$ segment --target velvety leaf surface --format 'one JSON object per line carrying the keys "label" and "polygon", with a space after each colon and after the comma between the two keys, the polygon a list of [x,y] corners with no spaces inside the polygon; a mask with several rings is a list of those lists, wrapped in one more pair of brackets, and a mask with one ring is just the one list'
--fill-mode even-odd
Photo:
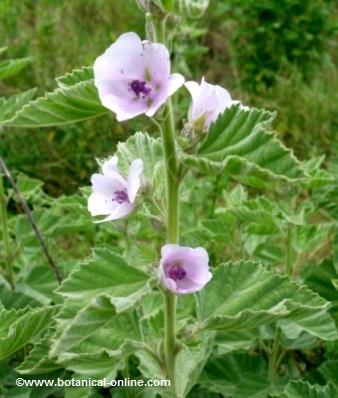
{"label": "velvety leaf surface", "polygon": [[299,178],[304,175],[299,163],[290,150],[285,147],[274,135],[266,129],[273,119],[274,115],[267,111],[253,108],[246,110],[242,109],[238,106],[232,106],[223,113],[211,127],[205,139],[199,147],[196,155],[185,155],[185,161],[190,165],[210,174],[214,173],[231,176],[242,183],[259,187],[266,187],[280,180],[288,181]]}
{"label": "velvety leaf surface", "polygon": [[92,80],[84,80],[70,86],[58,88],[52,92],[46,94],[46,95],[26,104],[21,110],[17,112],[13,118],[5,122],[3,126],[22,128],[34,128],[60,125],[78,122],[108,113],[108,110],[101,105],[97,92]]}

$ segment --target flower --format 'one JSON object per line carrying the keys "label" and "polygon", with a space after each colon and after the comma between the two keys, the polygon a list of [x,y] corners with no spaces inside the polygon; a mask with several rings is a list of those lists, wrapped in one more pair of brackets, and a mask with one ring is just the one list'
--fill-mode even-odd
{"label": "flower", "polygon": [[124,178],[120,173],[117,166],[118,159],[115,155],[102,164],[102,174],[93,174],[91,179],[93,192],[88,199],[88,209],[92,216],[103,215],[107,215],[107,217],[97,222],[100,222],[115,220],[124,217],[133,211],[135,198],[140,187],[140,175],[143,170],[143,160],[137,159],[131,163],[127,179]]}
{"label": "flower", "polygon": [[167,289],[177,294],[186,294],[195,292],[200,290],[209,282],[213,275],[209,271],[208,260],[209,262],[208,253],[204,248],[198,247],[196,248],[184,247],[174,244],[167,244],[162,247],[160,265],[160,277],[163,284]]}
{"label": "flower", "polygon": [[199,133],[204,133],[208,131],[210,124],[216,120],[217,118],[225,109],[238,102],[239,101],[233,101],[228,91],[220,86],[207,83],[203,77],[200,85],[192,80],[184,84],[190,93],[192,98],[192,102],[189,111],[188,119],[193,126],[195,131]]}
{"label": "flower", "polygon": [[169,52],[163,44],[146,41],[142,41],[136,33],[130,32],[121,35],[102,55],[97,58],[94,64],[94,76],[100,99],[103,105],[115,113],[118,121],[127,120],[144,113],[151,118],[159,108],[184,82],[184,77],[179,74],[170,74],[170,65]]}

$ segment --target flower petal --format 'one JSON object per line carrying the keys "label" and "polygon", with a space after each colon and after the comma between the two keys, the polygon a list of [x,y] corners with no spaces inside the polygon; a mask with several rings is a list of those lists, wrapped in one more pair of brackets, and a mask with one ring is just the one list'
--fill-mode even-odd
{"label": "flower petal", "polygon": [[195,283],[195,282],[188,279],[182,279],[184,280],[179,280],[175,282],[176,286],[176,293],[181,294],[187,294],[192,293],[198,291],[202,289],[205,283],[199,284]]}
{"label": "flower petal", "polygon": [[115,113],[116,113],[116,117],[118,121],[122,121],[127,120],[146,112],[148,107],[146,101],[140,98],[136,99],[125,98],[117,97],[113,95],[107,95],[103,97],[102,96],[101,101],[103,105]]}
{"label": "flower petal", "polygon": [[184,257],[182,266],[187,274],[187,278],[197,284],[204,284],[206,280],[209,281],[209,267],[208,265],[209,259],[207,251],[203,248],[199,247],[198,248],[192,249],[189,253],[189,255]]}
{"label": "flower petal", "polygon": [[112,196],[116,190],[121,190],[126,189],[127,185],[127,184],[126,180],[121,177],[120,175],[116,174],[117,179],[113,177],[100,174],[93,174],[91,179],[93,192],[101,194],[107,196]]}
{"label": "flower petal", "polygon": [[164,85],[159,90],[155,98],[153,98],[153,101],[149,107],[146,113],[147,116],[152,117],[160,107],[167,99],[170,96],[179,88],[183,85],[185,80],[183,76],[179,74],[175,73],[177,74],[172,74],[167,80]]}
{"label": "flower petal", "polygon": [[200,90],[200,86],[197,82],[193,81],[189,81],[184,84],[185,86],[188,90],[192,98],[192,100],[194,100],[198,97]]}
{"label": "flower petal", "polygon": [[195,82],[187,82],[185,85],[189,91],[192,97],[192,102],[189,108],[189,112],[188,116],[189,120],[193,125],[196,122],[195,128],[200,128],[199,120],[203,119],[202,126],[203,131],[207,131],[211,123],[215,121],[219,115],[221,113],[228,107],[230,107],[233,103],[229,92],[220,86],[207,83],[203,77],[200,86]]}
{"label": "flower petal", "polygon": [[123,34],[100,56],[95,60],[94,67],[95,84],[103,79],[108,81],[114,79],[114,77],[121,77],[121,74],[129,78],[139,78],[143,76],[145,67],[142,42],[138,35],[133,32],[129,32]]}
{"label": "flower petal", "polygon": [[168,79],[170,72],[170,58],[168,49],[162,44],[158,43],[153,43],[146,40],[143,41],[144,55],[144,59],[146,68],[150,75],[150,80],[155,83],[160,83]]}
{"label": "flower petal", "polygon": [[126,216],[132,212],[133,211],[133,207],[132,204],[126,202],[115,206],[114,210],[109,214],[109,216],[102,220],[96,221],[96,223],[98,223],[116,220]]}
{"label": "flower petal", "polygon": [[166,259],[171,257],[168,256],[177,256],[182,253],[185,253],[187,248],[185,247],[181,247],[180,245],[176,244],[164,244],[161,249],[161,253],[162,261],[166,260]]}
{"label": "flower petal", "polygon": [[127,185],[127,181],[126,180],[120,173],[118,167],[118,160],[117,156],[113,156],[108,160],[103,163],[102,168],[102,172],[104,176],[108,177],[114,181],[117,186],[118,189],[126,189]]}
{"label": "flower petal", "polygon": [[140,180],[140,176],[143,170],[143,165],[144,167],[143,161],[140,159],[135,159],[131,164],[129,170],[127,182],[127,190],[129,201],[132,203],[134,203],[135,198],[141,184]]}
{"label": "flower petal", "polygon": [[99,193],[94,192],[89,196],[88,201],[88,209],[92,216],[103,215],[111,214],[112,210],[113,212],[117,204],[114,204],[111,197],[103,195]]}

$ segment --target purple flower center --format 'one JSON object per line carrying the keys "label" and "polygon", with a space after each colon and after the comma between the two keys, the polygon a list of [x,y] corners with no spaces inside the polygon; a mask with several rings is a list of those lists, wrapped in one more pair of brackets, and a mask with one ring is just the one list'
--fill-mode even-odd
{"label": "purple flower center", "polygon": [[184,279],[186,276],[186,272],[182,266],[178,265],[172,265],[174,266],[170,266],[167,270],[167,277],[174,280],[175,281]]}
{"label": "purple flower center", "polygon": [[130,88],[135,94],[135,95],[139,97],[140,95],[144,98],[150,94],[151,90],[151,88],[146,86],[146,82],[145,81],[133,80],[130,84]]}
{"label": "purple flower center", "polygon": [[118,190],[116,191],[115,191],[112,199],[113,201],[118,203],[121,204],[127,202],[129,202],[129,200],[127,192],[124,190]]}

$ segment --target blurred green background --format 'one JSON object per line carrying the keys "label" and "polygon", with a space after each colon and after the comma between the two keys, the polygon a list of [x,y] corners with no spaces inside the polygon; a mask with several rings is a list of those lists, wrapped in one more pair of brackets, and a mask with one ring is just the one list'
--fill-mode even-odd
{"label": "blurred green background", "polygon": [[[203,74],[209,82],[224,85],[234,97],[247,104],[277,110],[275,129],[285,142],[302,159],[325,154],[327,165],[334,164],[338,156],[337,132],[338,128],[338,53],[337,44],[338,22],[338,2],[334,0],[211,0],[208,10],[201,19],[186,19],[178,24],[173,51],[174,69],[184,74],[187,80],[199,80]],[[135,31],[144,37],[144,15],[132,0],[0,0],[0,47],[9,47],[0,60],[22,57],[31,57],[31,63],[17,75],[0,82],[0,96],[9,96],[36,86],[38,96],[55,87],[54,78],[81,66],[91,65],[98,55],[124,31]],[[153,131],[156,127],[146,118],[118,125],[112,115],[100,119],[63,127],[28,130],[9,130],[1,138],[1,152],[14,173],[21,172],[44,181],[46,190],[53,195],[74,192],[79,185],[88,184],[90,175],[96,167],[95,158],[111,155],[117,141],[126,139],[133,130]],[[189,97],[182,89],[179,95],[181,116],[185,117]]]}

